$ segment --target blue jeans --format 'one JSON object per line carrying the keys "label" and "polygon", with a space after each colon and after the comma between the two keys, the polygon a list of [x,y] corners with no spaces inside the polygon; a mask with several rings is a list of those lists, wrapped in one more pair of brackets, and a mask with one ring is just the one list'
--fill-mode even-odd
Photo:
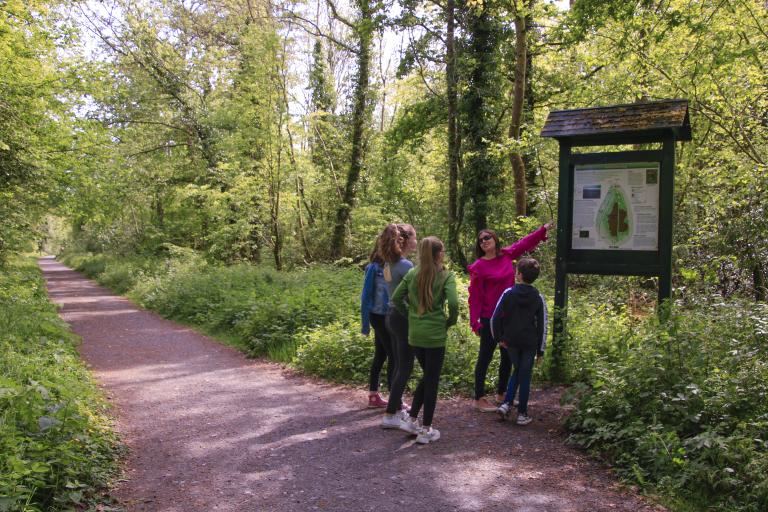
{"label": "blue jeans", "polygon": [[527,409],[530,391],[530,387],[533,367],[536,355],[536,349],[520,349],[509,347],[507,350],[511,364],[514,369],[509,381],[505,397],[505,402],[512,404],[519,385],[519,395],[518,412],[521,414],[527,414]]}

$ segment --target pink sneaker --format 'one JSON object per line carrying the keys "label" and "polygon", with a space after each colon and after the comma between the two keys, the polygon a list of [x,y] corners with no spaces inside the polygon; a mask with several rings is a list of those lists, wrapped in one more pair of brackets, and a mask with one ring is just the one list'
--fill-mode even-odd
{"label": "pink sneaker", "polygon": [[368,408],[387,408],[388,402],[382,399],[380,395],[377,393],[374,395],[369,395]]}

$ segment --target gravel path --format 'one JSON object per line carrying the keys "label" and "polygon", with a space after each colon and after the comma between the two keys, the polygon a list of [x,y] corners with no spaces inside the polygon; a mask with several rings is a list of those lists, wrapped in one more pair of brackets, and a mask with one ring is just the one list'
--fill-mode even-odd
{"label": "gravel path", "polygon": [[439,400],[435,423],[444,436],[436,444],[416,445],[404,432],[380,430],[378,412],[365,409],[366,391],[339,387],[294,374],[272,363],[246,359],[243,355],[191,330],[144,310],[47,257],[40,260],[52,300],[61,305],[60,314],[83,339],[80,352],[113,404],[119,432],[131,451],[125,463],[125,478],[113,492],[129,511],[178,512],[239,511],[561,511],[663,511],[618,486],[611,474],[577,450],[565,446],[559,424],[558,390],[534,391],[531,404],[532,424],[523,428],[472,412],[466,399]]}

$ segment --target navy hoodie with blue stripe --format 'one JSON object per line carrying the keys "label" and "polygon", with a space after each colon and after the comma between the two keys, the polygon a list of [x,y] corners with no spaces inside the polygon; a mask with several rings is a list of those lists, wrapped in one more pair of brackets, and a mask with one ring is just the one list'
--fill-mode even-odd
{"label": "navy hoodie with blue stripe", "polygon": [[524,350],[536,350],[539,355],[543,355],[546,346],[547,324],[547,308],[545,299],[533,285],[519,283],[503,292],[495,308],[491,321],[491,332],[494,339],[497,343],[505,342],[509,348]]}

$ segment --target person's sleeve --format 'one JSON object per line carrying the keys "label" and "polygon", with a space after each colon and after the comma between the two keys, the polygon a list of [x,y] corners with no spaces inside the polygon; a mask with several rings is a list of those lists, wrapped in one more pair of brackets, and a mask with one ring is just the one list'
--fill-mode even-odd
{"label": "person's sleeve", "polygon": [[407,316],[407,308],[405,298],[407,297],[409,284],[412,278],[412,271],[409,271],[403,278],[395,290],[391,298],[391,304],[396,310],[404,316]]}
{"label": "person's sleeve", "polygon": [[541,356],[545,353],[547,338],[548,316],[547,304],[543,295],[539,294],[541,302],[541,306],[537,312],[537,332],[540,342],[538,353]]}
{"label": "person's sleeve", "polygon": [[366,268],[363,286],[361,294],[361,333],[367,336],[370,332],[370,313],[373,307],[374,299],[373,288],[374,284],[375,270],[374,265],[370,264]]}
{"label": "person's sleeve", "polygon": [[503,309],[504,301],[505,297],[512,288],[507,288],[502,294],[497,303],[493,312],[490,325],[492,338],[498,344],[502,339],[504,330],[503,328],[505,315]]}
{"label": "person's sleeve", "polygon": [[517,259],[524,254],[533,250],[543,241],[547,240],[547,230],[543,225],[541,227],[514,243],[502,249],[501,252],[511,260]]}
{"label": "person's sleeve", "polygon": [[445,290],[448,307],[448,316],[446,324],[446,328],[450,327],[456,324],[458,319],[458,297],[456,287],[456,282],[454,274],[450,273],[446,279]]}
{"label": "person's sleeve", "polygon": [[482,279],[476,271],[470,269],[470,279],[468,299],[470,318],[470,327],[476,334],[482,327],[480,318],[482,303],[482,298],[484,290]]}

